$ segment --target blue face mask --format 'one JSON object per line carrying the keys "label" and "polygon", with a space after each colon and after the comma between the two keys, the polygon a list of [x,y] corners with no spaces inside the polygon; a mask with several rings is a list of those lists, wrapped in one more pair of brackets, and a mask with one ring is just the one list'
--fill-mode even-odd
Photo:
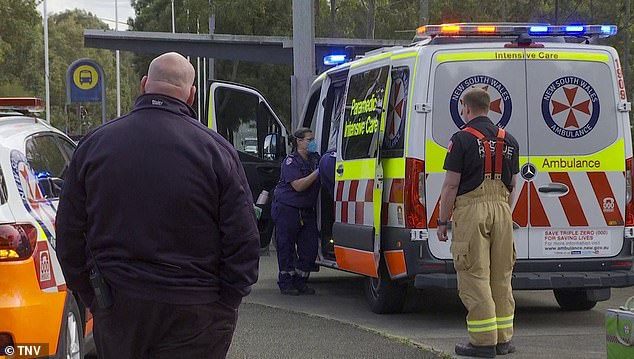
{"label": "blue face mask", "polygon": [[308,143],[307,150],[310,153],[317,153],[318,151],[316,142],[313,140]]}

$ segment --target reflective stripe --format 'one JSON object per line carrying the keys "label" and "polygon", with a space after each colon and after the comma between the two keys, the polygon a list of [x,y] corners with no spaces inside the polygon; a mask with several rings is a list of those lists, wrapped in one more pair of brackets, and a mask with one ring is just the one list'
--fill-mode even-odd
{"label": "reflective stripe", "polygon": [[601,62],[609,62],[609,57],[607,54],[597,53],[575,52],[547,51],[548,50],[534,51],[527,51],[526,55],[521,51],[510,51],[503,50],[499,51],[475,52],[449,53],[445,53],[437,54],[435,58],[436,62],[461,61],[496,60],[547,60],[551,61],[564,60],[590,61]]}
{"label": "reflective stripe", "polygon": [[283,275],[288,274],[286,275],[291,275],[291,277],[294,273],[295,275],[295,271],[280,271],[279,273]]}
{"label": "reflective stripe", "polygon": [[609,62],[609,56],[606,54],[595,53],[577,52],[546,51],[536,51],[527,51],[526,56],[526,60],[571,60],[586,61],[605,62]]}
{"label": "reflective stripe", "polygon": [[210,91],[209,97],[208,110],[208,128],[209,128],[213,129],[214,111],[214,98],[213,91]]}
{"label": "reflective stripe", "polygon": [[335,173],[335,178],[337,181],[366,179],[374,179],[374,176],[376,164],[376,158],[368,158],[370,159],[347,160],[337,162],[336,167],[337,169],[342,164],[344,169],[343,175],[339,176],[339,174]]}
{"label": "reflective stripe", "polygon": [[497,328],[500,329],[512,328],[513,326],[513,322],[506,324],[497,324]]}
{"label": "reflective stripe", "polygon": [[496,319],[498,323],[503,321],[507,321],[511,320],[511,322],[514,318],[514,315],[509,315],[511,316],[503,317],[497,317]]}
{"label": "reflective stripe", "polygon": [[417,51],[415,51],[411,52],[394,55],[390,58],[393,60],[396,60],[414,57],[417,57],[418,53]]}
{"label": "reflective stripe", "polygon": [[469,326],[468,329],[469,332],[479,332],[494,331],[498,329],[498,325],[496,324],[491,325],[482,327],[477,327]]}
{"label": "reflective stripe", "polygon": [[467,325],[471,326],[476,325],[476,326],[479,325],[493,323],[497,322],[497,318],[494,317],[492,318],[481,320],[475,320],[467,321]]}
{"label": "reflective stripe", "polygon": [[300,276],[303,277],[307,277],[309,276],[309,272],[305,272],[301,270],[297,269],[295,269],[295,273]]}
{"label": "reflective stripe", "polygon": [[530,156],[530,162],[534,164],[538,171],[553,172],[593,171],[625,171],[625,150],[624,139],[620,138],[615,143],[596,153],[588,155],[570,156]]}
{"label": "reflective stripe", "polygon": [[492,60],[524,60],[524,51],[510,51],[502,50],[500,51],[474,52],[450,53],[445,53],[437,54],[435,58],[437,62],[460,61]]}
{"label": "reflective stripe", "polygon": [[370,63],[392,57],[392,52],[388,52],[383,54],[360,60],[361,61],[351,63],[350,68],[354,68]]}

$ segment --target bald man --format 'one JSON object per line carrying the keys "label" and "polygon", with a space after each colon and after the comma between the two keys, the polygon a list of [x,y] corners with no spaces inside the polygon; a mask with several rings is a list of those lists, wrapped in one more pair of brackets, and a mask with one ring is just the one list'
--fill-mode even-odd
{"label": "bald man", "polygon": [[57,216],[57,253],[69,289],[77,293],[94,318],[94,337],[100,358],[221,358],[226,356],[236,323],[238,306],[257,279],[259,238],[249,185],[235,149],[219,135],[198,122],[191,106],[195,94],[193,66],[178,53],[166,53],[154,59],[141,82],[141,93],[132,111],[93,130],[82,139],[67,170]]}

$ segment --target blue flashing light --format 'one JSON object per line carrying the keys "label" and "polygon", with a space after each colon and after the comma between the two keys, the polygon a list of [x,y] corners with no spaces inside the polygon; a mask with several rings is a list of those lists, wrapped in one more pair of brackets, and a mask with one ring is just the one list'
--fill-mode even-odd
{"label": "blue flashing light", "polygon": [[581,33],[585,31],[585,27],[584,26],[580,26],[575,25],[571,26],[567,26],[565,27],[565,31],[568,33]]}
{"label": "blue flashing light", "polygon": [[323,60],[323,64],[327,66],[332,66],[341,64],[346,62],[346,55],[341,55],[335,54],[333,55],[329,55],[324,57]]}
{"label": "blue flashing light", "polygon": [[529,28],[529,32],[532,33],[547,33],[548,31],[548,26],[532,26]]}
{"label": "blue flashing light", "polygon": [[602,25],[601,28],[601,32],[606,35],[615,35],[617,32],[617,27],[613,25]]}

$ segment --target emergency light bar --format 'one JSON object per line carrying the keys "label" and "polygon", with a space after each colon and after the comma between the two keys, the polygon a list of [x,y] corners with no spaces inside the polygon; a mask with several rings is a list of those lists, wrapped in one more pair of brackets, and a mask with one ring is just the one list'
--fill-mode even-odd
{"label": "emergency light bar", "polygon": [[613,25],[546,25],[540,24],[530,25],[498,24],[444,24],[440,25],[430,25],[422,26],[417,29],[417,34],[419,37],[440,35],[445,36],[518,36],[522,34],[527,34],[533,36],[595,36],[603,38],[616,35],[617,31],[617,26]]}
{"label": "emergency light bar", "polygon": [[332,66],[341,64],[345,63],[347,59],[346,55],[334,54],[333,55],[329,55],[324,57],[323,60],[323,64],[327,66]]}
{"label": "emergency light bar", "polygon": [[42,99],[33,97],[21,97],[14,97],[10,98],[0,98],[0,110],[11,110],[21,112],[25,112],[36,113],[44,111],[44,104]]}

